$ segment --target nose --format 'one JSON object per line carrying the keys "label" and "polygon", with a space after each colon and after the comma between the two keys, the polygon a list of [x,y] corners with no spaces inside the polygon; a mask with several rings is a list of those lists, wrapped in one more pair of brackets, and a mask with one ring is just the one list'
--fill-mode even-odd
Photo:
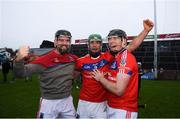
{"label": "nose", "polygon": [[64,41],[63,39],[62,44],[66,44],[65,45],[69,43],[65,40]]}
{"label": "nose", "polygon": [[97,46],[97,43],[92,43],[92,46],[95,47]]}

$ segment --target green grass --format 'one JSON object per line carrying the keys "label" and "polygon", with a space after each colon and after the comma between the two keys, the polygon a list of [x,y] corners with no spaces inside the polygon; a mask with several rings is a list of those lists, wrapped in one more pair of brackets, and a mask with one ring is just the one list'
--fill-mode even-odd
{"label": "green grass", "polygon": [[168,117],[173,118],[180,117],[180,81],[150,81],[146,80],[142,82],[142,88],[140,94],[139,103],[142,104],[147,104],[147,107],[144,109],[139,109],[139,116],[142,117],[154,117],[158,118],[163,117]]}
{"label": "green grass", "polygon": [[[32,81],[27,81],[26,83],[25,79],[17,79],[14,83],[10,82],[12,77],[9,74],[9,80],[6,84],[2,82],[2,76],[0,72],[0,118],[5,117],[12,118],[21,118],[32,117],[30,118],[36,117],[36,114],[38,110],[40,93],[39,90],[39,82],[38,78],[34,74]],[[167,118],[165,117],[173,118],[180,117],[180,81],[157,81],[143,80],[139,99],[139,103],[141,104],[145,104],[147,105],[145,109],[139,108],[139,117],[141,118],[145,118],[151,117],[158,118],[162,117]],[[73,88],[73,92],[72,94],[74,98],[74,102],[76,108],[77,107],[78,97],[79,90],[74,87]]]}
{"label": "green grass", "polygon": [[35,117],[36,113],[38,109],[39,99],[39,87],[38,80],[34,76],[32,81],[25,81],[25,79],[17,79],[16,81],[12,83],[8,82],[9,83],[0,83],[0,117]]}

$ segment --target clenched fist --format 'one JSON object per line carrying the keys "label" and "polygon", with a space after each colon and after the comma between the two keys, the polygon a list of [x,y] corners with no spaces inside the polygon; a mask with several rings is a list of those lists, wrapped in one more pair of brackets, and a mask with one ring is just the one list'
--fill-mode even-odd
{"label": "clenched fist", "polygon": [[151,31],[152,27],[153,29],[154,24],[151,20],[147,19],[145,20],[143,20],[143,22],[144,30],[149,31],[147,32]]}
{"label": "clenched fist", "polygon": [[21,46],[18,51],[16,55],[16,61],[18,61],[22,60],[26,57],[28,56],[29,50],[29,46]]}

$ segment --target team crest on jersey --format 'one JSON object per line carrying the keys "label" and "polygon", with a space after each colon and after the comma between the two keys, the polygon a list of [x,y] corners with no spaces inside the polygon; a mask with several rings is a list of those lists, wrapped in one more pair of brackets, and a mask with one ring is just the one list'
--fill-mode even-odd
{"label": "team crest on jersey", "polygon": [[110,67],[110,69],[115,70],[118,68],[117,61],[113,61]]}
{"label": "team crest on jersey", "polygon": [[95,63],[85,64],[82,66],[83,70],[93,70],[98,69],[106,65],[108,62],[108,61],[104,59],[100,61]]}

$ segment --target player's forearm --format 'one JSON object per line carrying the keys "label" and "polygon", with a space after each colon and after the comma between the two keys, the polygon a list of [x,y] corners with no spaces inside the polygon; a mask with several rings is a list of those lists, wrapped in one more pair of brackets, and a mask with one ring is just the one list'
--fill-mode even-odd
{"label": "player's forearm", "polygon": [[121,95],[119,91],[118,92],[117,84],[109,81],[107,79],[103,78],[99,80],[104,87],[111,92],[119,96]]}
{"label": "player's forearm", "polygon": [[25,66],[23,61],[20,62],[14,62],[14,66],[13,64],[14,68],[13,66],[13,71],[16,77],[21,77],[30,76],[35,73],[40,73],[46,68],[42,66],[37,64],[26,64]]}
{"label": "player's forearm", "polygon": [[16,56],[14,59],[15,62],[19,62],[23,61],[23,58],[21,56],[17,55]]}
{"label": "player's forearm", "polygon": [[138,48],[142,43],[146,36],[148,35],[149,31],[145,29],[136,37],[136,38],[132,40],[130,44],[127,46],[127,50],[131,52]]}
{"label": "player's forearm", "polygon": [[25,68],[24,63],[23,61],[18,61],[20,60],[16,61],[16,59],[13,64],[13,71],[16,77],[24,77],[25,76],[24,73]]}

